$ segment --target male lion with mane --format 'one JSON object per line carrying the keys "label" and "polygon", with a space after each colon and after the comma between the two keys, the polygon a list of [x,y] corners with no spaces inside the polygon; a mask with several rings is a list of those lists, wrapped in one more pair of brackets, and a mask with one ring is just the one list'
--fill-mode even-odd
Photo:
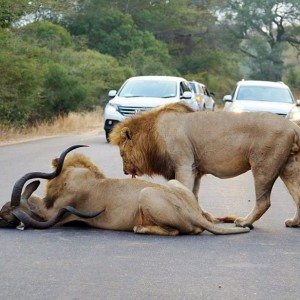
{"label": "male lion with mane", "polygon": [[[201,177],[206,174],[211,174],[219,178],[231,178],[246,172],[251,169],[254,179],[256,196],[256,204],[252,211],[244,218],[238,218],[234,221],[237,226],[253,228],[252,224],[262,216],[270,206],[270,194],[275,181],[279,176],[287,187],[296,204],[297,210],[294,218],[285,221],[286,227],[295,227],[300,225],[300,193],[299,189],[300,179],[300,128],[295,124],[272,113],[248,112],[238,114],[230,112],[192,112],[184,103],[175,103],[133,116],[116,125],[110,135],[111,143],[119,146],[121,156],[123,160],[123,169],[125,174],[130,174],[134,177],[146,174],[150,176],[156,174],[164,176],[167,180],[176,179],[183,184],[197,196],[199,189]],[[207,218],[211,220],[218,220],[207,214]]]}
{"label": "male lion with mane", "polygon": [[[107,178],[86,156],[76,153],[65,158],[66,154],[81,145],[68,148],[58,159],[54,159],[52,163],[56,170],[51,174],[35,172],[26,174],[17,181],[13,189],[11,200],[3,206],[0,212],[0,227],[16,227],[22,222],[25,226],[42,229],[48,228],[58,223],[62,225],[73,221],[81,221],[93,227],[105,229],[131,231],[138,233],[165,235],[192,234],[198,234],[205,230],[215,234],[232,234],[249,232],[249,228],[226,228],[217,226],[205,218],[192,192],[176,180],[171,180],[165,185],[158,184],[136,179],[117,179]],[[28,184],[21,195],[23,187],[28,180],[35,178],[41,178],[48,179],[45,196],[41,198],[32,194],[39,185],[39,181],[34,181]]]}

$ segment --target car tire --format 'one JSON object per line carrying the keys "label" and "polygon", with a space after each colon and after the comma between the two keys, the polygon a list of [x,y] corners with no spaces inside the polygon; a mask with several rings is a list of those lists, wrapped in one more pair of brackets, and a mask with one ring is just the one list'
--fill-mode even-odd
{"label": "car tire", "polygon": [[109,134],[108,130],[107,132],[106,130],[105,133],[107,143],[110,143]]}

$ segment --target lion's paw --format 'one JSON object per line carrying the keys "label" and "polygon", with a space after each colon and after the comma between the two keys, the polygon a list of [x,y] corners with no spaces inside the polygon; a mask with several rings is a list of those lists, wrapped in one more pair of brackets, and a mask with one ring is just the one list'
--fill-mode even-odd
{"label": "lion's paw", "polygon": [[237,227],[242,227],[244,228],[249,227],[247,228],[252,229],[255,227],[250,223],[248,223],[246,219],[241,218],[237,218],[234,222]]}
{"label": "lion's paw", "polygon": [[136,226],[134,226],[133,231],[136,233],[146,233],[146,228],[144,226],[138,225]]}
{"label": "lion's paw", "polygon": [[285,223],[286,227],[296,227],[300,226],[300,222],[299,220],[289,219],[290,220],[286,220]]}

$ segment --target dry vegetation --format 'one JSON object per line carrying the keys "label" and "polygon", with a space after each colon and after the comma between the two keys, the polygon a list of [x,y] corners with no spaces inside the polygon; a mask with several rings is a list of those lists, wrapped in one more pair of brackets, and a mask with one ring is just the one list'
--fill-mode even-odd
{"label": "dry vegetation", "polygon": [[67,134],[88,132],[95,131],[100,131],[103,127],[103,112],[102,108],[97,108],[91,112],[77,113],[71,113],[66,117],[61,117],[56,118],[53,122],[49,123],[49,122],[42,123],[37,126],[23,129],[20,130],[4,128],[0,126],[0,144],[6,144],[23,141],[40,138]]}

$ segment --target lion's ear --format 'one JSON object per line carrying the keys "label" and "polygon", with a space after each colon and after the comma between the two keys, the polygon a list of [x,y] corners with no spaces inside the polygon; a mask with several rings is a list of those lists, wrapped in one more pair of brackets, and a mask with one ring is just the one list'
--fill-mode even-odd
{"label": "lion's ear", "polygon": [[52,167],[55,167],[53,168],[57,167],[58,163],[58,158],[54,158],[56,159],[52,159]]}
{"label": "lion's ear", "polygon": [[130,131],[128,127],[124,127],[123,129],[122,127],[121,133],[121,137],[125,139],[131,140],[131,135]]}

